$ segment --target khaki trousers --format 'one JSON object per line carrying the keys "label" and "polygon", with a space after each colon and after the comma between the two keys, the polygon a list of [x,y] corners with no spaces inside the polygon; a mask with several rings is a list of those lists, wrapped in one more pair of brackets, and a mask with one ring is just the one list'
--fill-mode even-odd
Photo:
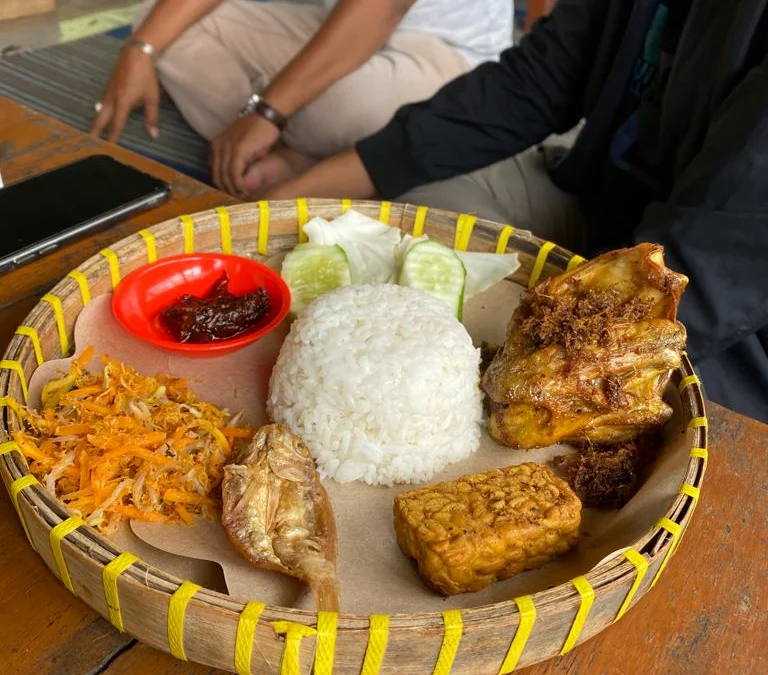
{"label": "khaki trousers", "polygon": [[[471,214],[531,231],[538,237],[554,242],[572,251],[582,253],[586,247],[586,237],[583,213],[577,199],[554,185],[548,175],[543,154],[539,149],[533,148],[510,158],[471,173],[418,187],[399,197],[397,201]],[[571,142],[572,138],[554,137],[550,143],[560,145],[557,141]]]}
{"label": "khaki trousers", "polygon": [[[262,91],[315,34],[327,15],[327,11],[317,6],[275,1],[227,0],[179,37],[158,61],[157,68],[162,84],[192,127],[210,141],[232,123],[252,93]],[[357,70],[338,81],[290,119],[283,137],[287,145],[316,157],[323,157],[352,147],[355,142],[383,127],[401,105],[431,97],[443,84],[467,71],[469,66],[462,56],[441,39],[420,32],[396,31],[386,46]],[[149,0],[141,6],[135,23],[140,23],[156,1]]]}

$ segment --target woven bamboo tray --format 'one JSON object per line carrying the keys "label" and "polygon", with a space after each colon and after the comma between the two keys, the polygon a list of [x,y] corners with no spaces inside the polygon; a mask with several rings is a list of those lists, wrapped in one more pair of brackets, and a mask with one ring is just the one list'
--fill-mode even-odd
{"label": "woven bamboo tray", "polygon": [[119,242],[83,263],[41,300],[18,329],[0,365],[0,471],[30,543],[67,588],[120,629],[178,657],[241,673],[306,673],[350,675],[456,673],[492,674],[505,673],[567,652],[617,620],[657,582],[693,515],[707,463],[707,425],[701,389],[687,356],[673,380],[680,390],[689,459],[677,496],[659,516],[657,524],[626,551],[572,581],[544,591],[492,605],[435,613],[367,616],[311,612],[263,605],[256,599],[240,599],[196,586],[145,564],[129,552],[120,551],[70,513],[36,481],[8,433],[18,424],[6,402],[25,399],[31,374],[42,362],[71,354],[74,323],[80,311],[93,297],[110,292],[129,271],[158,258],[191,251],[218,251],[263,258],[288,250],[303,238],[302,227],[312,216],[335,217],[351,207],[417,235],[423,233],[461,249],[518,252],[521,264],[512,279],[525,287],[584,260],[525,231],[468,216],[399,204],[320,200],[235,205],[169,220]]}

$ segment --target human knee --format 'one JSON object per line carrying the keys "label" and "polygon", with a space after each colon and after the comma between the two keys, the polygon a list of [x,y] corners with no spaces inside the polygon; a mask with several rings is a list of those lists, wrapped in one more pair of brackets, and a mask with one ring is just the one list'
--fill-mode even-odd
{"label": "human knee", "polygon": [[315,157],[326,157],[347,150],[352,147],[360,140],[378,131],[388,123],[394,114],[397,105],[376,94],[376,82],[370,85],[371,93],[356,77],[337,82],[326,90],[314,101],[294,116],[289,124],[285,138],[288,145]]}

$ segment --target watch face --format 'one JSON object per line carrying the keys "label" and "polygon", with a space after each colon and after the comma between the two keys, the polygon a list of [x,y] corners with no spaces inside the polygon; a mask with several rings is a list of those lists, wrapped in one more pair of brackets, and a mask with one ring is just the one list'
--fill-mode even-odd
{"label": "watch face", "polygon": [[252,94],[246,103],[246,104],[241,110],[239,114],[241,118],[242,117],[253,113],[255,110],[260,98],[257,94]]}

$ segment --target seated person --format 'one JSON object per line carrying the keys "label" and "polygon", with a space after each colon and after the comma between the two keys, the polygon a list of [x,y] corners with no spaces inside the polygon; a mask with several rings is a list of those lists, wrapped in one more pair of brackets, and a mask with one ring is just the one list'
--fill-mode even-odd
{"label": "seated person", "polygon": [[[478,214],[525,227],[587,255],[644,240],[664,244],[667,264],[691,278],[678,314],[688,331],[688,352],[701,375],[708,398],[768,423],[768,56],[768,4],[751,0],[559,0],[551,16],[538,22],[519,46],[505,51],[498,63],[486,63],[448,84],[430,100],[403,107],[383,130],[359,142],[354,149],[327,160],[267,192],[272,199],[302,196],[367,198],[377,195]],[[544,172],[543,154],[525,150],[573,127],[583,118],[587,118],[573,146]]]}
{"label": "seated person", "polygon": [[[350,148],[359,139],[381,128],[401,105],[429,97],[450,80],[483,61],[495,59],[512,41],[513,2],[502,0],[324,0],[323,6],[285,2],[256,2],[252,0],[147,0],[140,9],[134,33],[121,53],[91,127],[96,135],[106,130],[110,141],[118,140],[131,109],[143,104],[148,134],[157,136],[160,82],[193,128],[212,142],[212,175],[216,185],[232,194],[251,193],[310,165],[318,158]],[[238,118],[243,108],[255,113]]]}

